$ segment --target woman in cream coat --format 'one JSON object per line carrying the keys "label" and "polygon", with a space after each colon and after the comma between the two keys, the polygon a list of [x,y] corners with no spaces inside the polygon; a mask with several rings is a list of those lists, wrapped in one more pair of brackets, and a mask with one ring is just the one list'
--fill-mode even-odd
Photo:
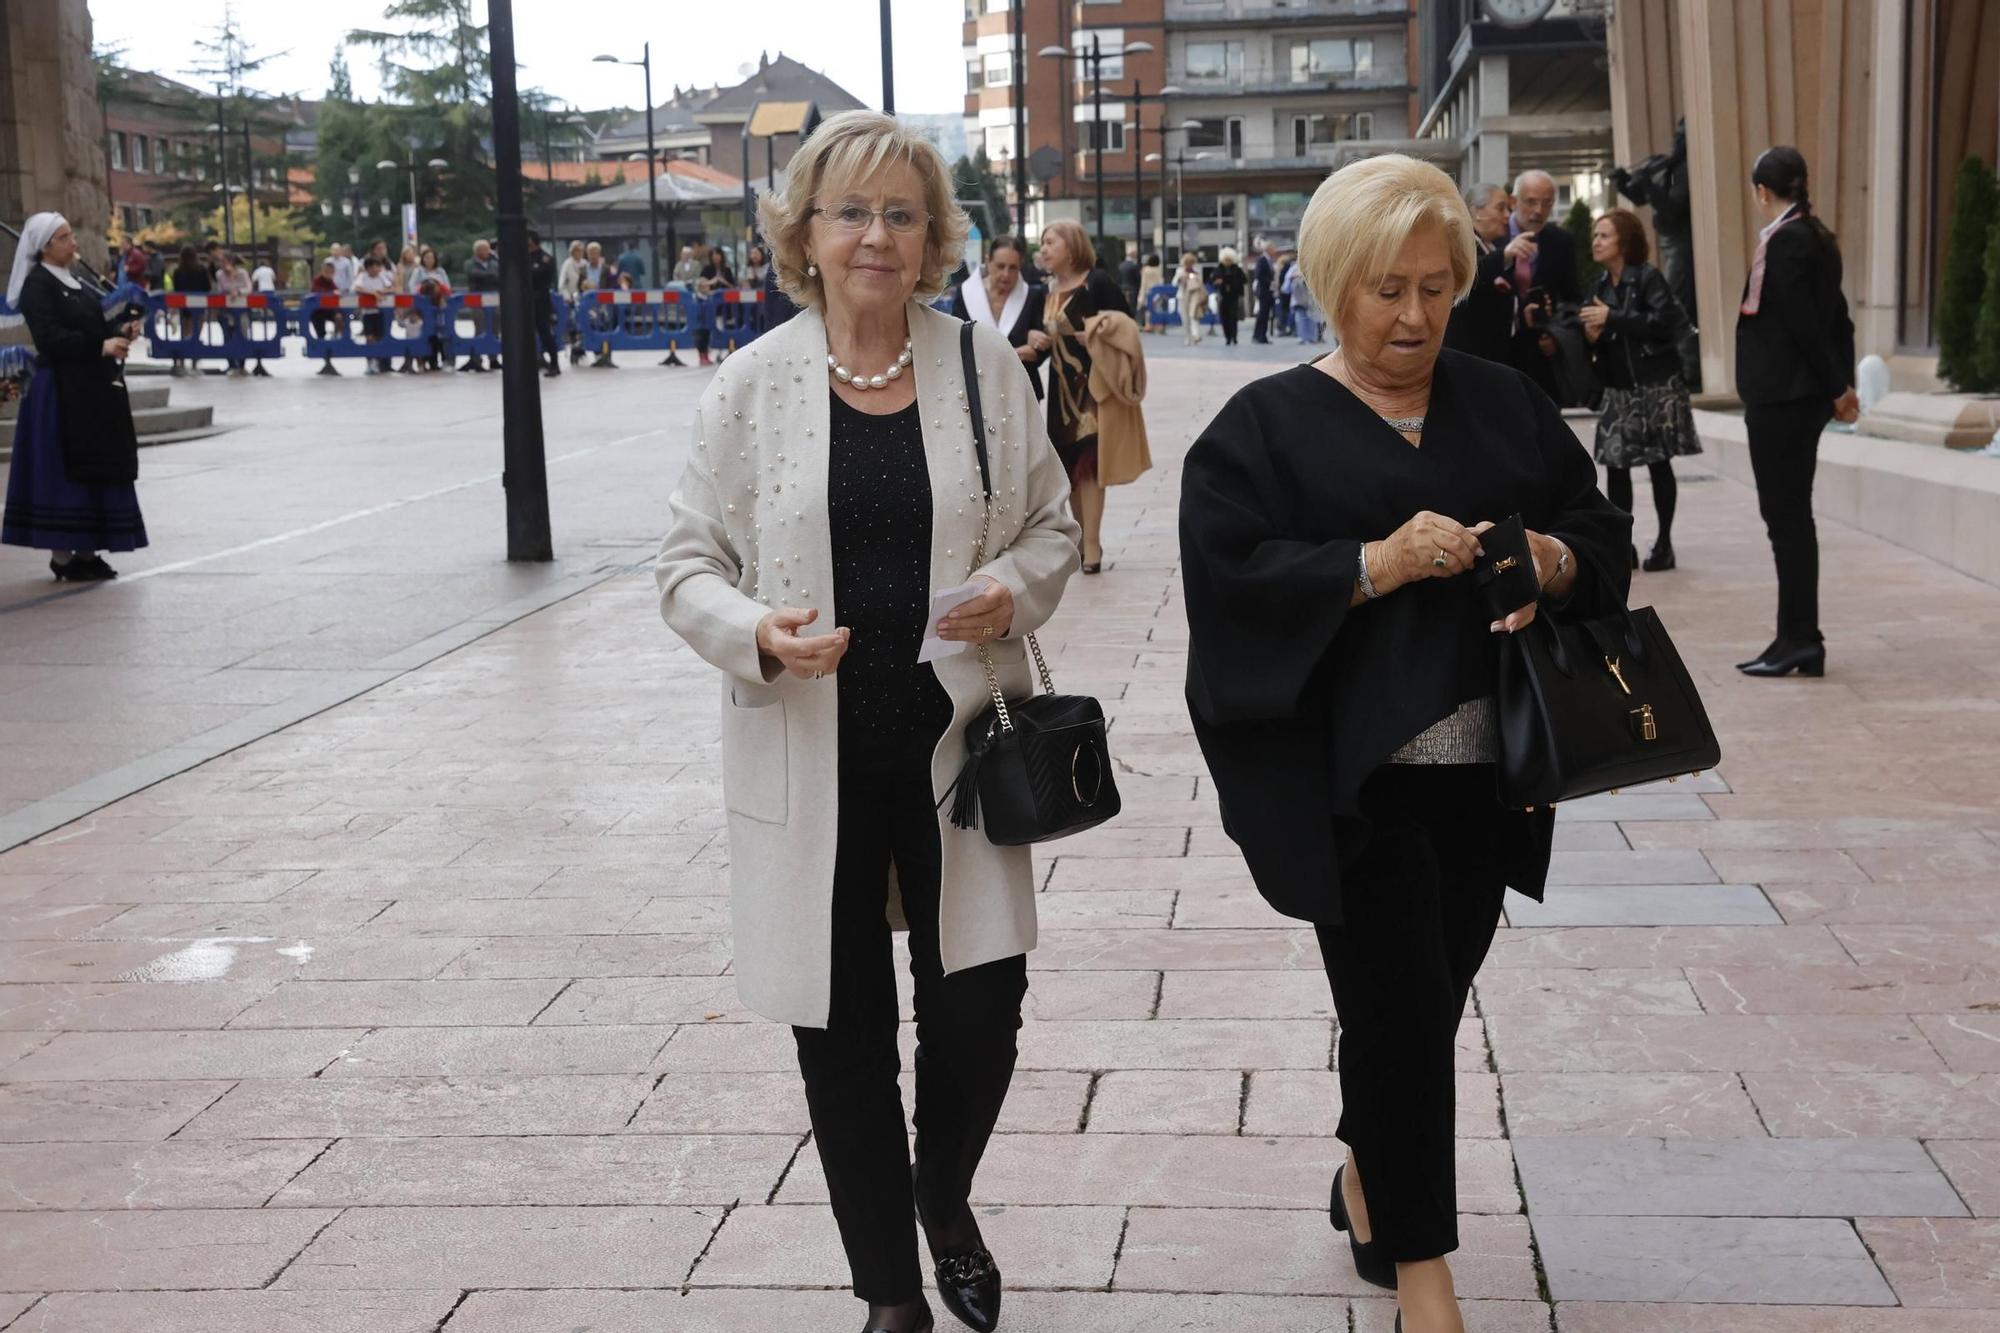
{"label": "woman in cream coat", "polygon": [[[927,306],[957,264],[967,226],[936,148],[884,115],[852,111],[827,120],[792,162],[785,193],[764,196],[759,217],[799,315],[722,364],[703,396],[657,571],[666,622],[719,671],[737,988],[751,1009],[794,1026],[816,1141],[867,1329],[917,1333],[932,1326],[915,1257],[914,1201],[949,1309],[975,1329],[996,1324],[1000,1277],[967,1204],[973,1175],[1006,1093],[1035,928],[1034,880],[1027,848],[1000,848],[937,813],[963,759],[962,731],[991,701],[977,655],[969,650],[917,665],[930,594],[972,581],[981,591],[942,622],[941,638],[988,648],[1008,695],[1032,691],[1022,638],[1048,620],[1079,559],[1065,478],[1020,359],[995,329],[972,328],[995,496],[983,563],[973,567],[984,507],[956,319]],[[900,1094],[890,916],[908,920],[918,1022],[916,1171],[909,1164]]]}

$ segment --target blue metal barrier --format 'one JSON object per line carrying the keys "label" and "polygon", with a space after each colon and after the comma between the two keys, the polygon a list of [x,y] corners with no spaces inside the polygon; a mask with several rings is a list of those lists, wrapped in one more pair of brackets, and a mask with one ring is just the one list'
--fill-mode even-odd
{"label": "blue metal barrier", "polygon": [[[304,338],[304,356],[323,359],[358,358],[385,361],[395,355],[395,349],[388,341],[369,336],[370,328],[386,326],[391,315],[387,298],[369,294],[307,293],[298,299],[292,312],[293,332]],[[339,374],[329,366],[320,372]],[[328,337],[326,330],[330,328],[338,331]]]}
{"label": "blue metal barrier", "polygon": [[703,305],[703,315],[711,332],[710,347],[732,352],[756,339],[762,331],[761,291],[730,288],[711,294]]}
{"label": "blue metal barrier", "polygon": [[149,293],[144,332],[151,356],[191,361],[224,360],[235,362],[283,357],[283,339],[289,331],[284,300],[280,294],[259,292],[238,296],[215,293]]}
{"label": "blue metal barrier", "polygon": [[[502,339],[498,313],[502,299],[497,292],[454,293],[447,298],[443,309],[436,314],[436,331],[443,338],[445,355],[453,360],[466,356],[484,356],[499,357],[502,353]],[[469,322],[471,332],[466,331]]]}
{"label": "blue metal barrier", "polygon": [[594,352],[637,351],[675,351],[692,342],[692,335],[704,313],[700,303],[684,291],[672,288],[661,290],[601,290],[581,292],[569,313],[572,326],[585,350]]}

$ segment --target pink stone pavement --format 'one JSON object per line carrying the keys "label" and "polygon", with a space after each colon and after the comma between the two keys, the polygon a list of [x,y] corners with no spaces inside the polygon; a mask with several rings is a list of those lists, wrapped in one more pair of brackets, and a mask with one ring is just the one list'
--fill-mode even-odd
{"label": "pink stone pavement", "polygon": [[[0,1284],[0,1327],[12,1330],[727,1331],[855,1327],[787,1033],[742,1008],[731,985],[711,674],[659,624],[646,574],[606,581],[344,702],[0,855]],[[1460,1036],[1458,1281],[1472,1329],[1504,1333],[1973,1333],[2000,1327],[2000,705],[2000,592],[1856,532],[1824,524],[1828,678],[1754,683],[1728,665],[1765,642],[1772,580],[1751,494],[1686,465],[1676,574],[1637,577],[1701,680],[1727,756],[1716,774],[1566,809],[1548,904],[1514,901]],[[1175,358],[1154,368],[1154,475],[1112,496],[1107,573],[1078,581],[1045,641],[1061,688],[1099,693],[1114,717],[1125,817],[1049,850],[1020,1075],[975,1198],[1009,1280],[1012,1330],[1389,1330],[1393,1305],[1357,1279],[1322,1210],[1337,1146],[1333,1019],[1312,933],[1263,906],[1221,830],[1180,698],[1187,636],[1176,570],[1177,463],[1193,427],[1260,367]]]}

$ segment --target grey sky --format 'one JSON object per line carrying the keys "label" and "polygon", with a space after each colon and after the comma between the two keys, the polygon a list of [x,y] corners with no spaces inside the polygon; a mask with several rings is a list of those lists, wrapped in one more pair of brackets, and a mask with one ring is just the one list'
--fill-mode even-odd
{"label": "grey sky", "polygon": [[[642,72],[590,62],[600,52],[637,60],[642,42],[652,40],[655,102],[664,101],[674,84],[736,83],[763,51],[783,52],[825,73],[871,106],[879,106],[881,91],[878,0],[514,0],[522,87],[539,86],[577,107],[642,104]],[[326,4],[295,0],[235,0],[234,12],[254,54],[288,52],[265,67],[255,81],[259,91],[323,96],[333,49],[355,27],[380,27],[381,0]],[[962,7],[954,0],[896,0],[894,26],[898,111],[953,112],[963,108]],[[223,14],[225,0],[89,0],[99,46],[123,46],[125,64],[192,82],[188,66],[200,60],[192,39],[209,35]],[[348,57],[358,95],[377,96],[379,82],[370,48],[349,48]],[[484,0],[475,0],[475,12],[484,18]]]}

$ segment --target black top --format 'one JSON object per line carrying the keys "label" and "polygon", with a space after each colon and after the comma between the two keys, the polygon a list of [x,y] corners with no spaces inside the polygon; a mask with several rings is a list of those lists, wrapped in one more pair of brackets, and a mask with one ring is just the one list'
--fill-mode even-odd
{"label": "black top", "polygon": [[[1413,447],[1336,380],[1307,364],[1257,381],[1239,391],[1195,441],[1185,461],[1180,527],[1190,641],[1187,692],[1194,728],[1219,796],[1225,829],[1241,848],[1260,892],[1282,913],[1322,922],[1339,920],[1339,850],[1354,843],[1359,786],[1389,755],[1467,701],[1493,695],[1501,646],[1470,577],[1420,581],[1350,610],[1362,543],[1386,537],[1425,508],[1469,524],[1521,514],[1530,529],[1560,537],[1574,552],[1578,577],[1568,601],[1543,613],[1596,617],[1625,605],[1631,518],[1598,493],[1594,463],[1555,407],[1516,370],[1446,350],[1436,364],[1422,447]],[[1496,850],[1511,885],[1533,895],[1546,873],[1554,816],[1545,810],[1508,817],[1509,844]]]}
{"label": "black top", "polygon": [[528,267],[530,288],[535,310],[539,317],[546,317],[553,309],[553,289],[556,278],[556,263],[552,255],[545,248],[531,248],[528,254]]}
{"label": "black top", "polygon": [[1599,273],[1590,296],[1611,309],[1603,331],[1590,350],[1604,384],[1623,389],[1665,382],[1682,369],[1677,341],[1687,321],[1661,272],[1648,263],[1628,264],[1615,284],[1608,269]]}
{"label": "black top", "polygon": [[1220,318],[1235,318],[1241,308],[1241,303],[1247,287],[1247,279],[1239,263],[1219,265],[1213,281],[1218,290],[1220,307]]}
{"label": "black top", "polygon": [[[1018,348],[1026,345],[1030,332],[1042,329],[1046,290],[1040,284],[1028,284],[1024,304],[1012,327],[1005,331],[1010,346]],[[961,282],[952,288],[950,313],[957,318],[968,322],[972,319],[964,295],[965,283]],[[1045,353],[1025,363],[1034,392],[1039,401],[1044,395],[1040,366],[1047,358]],[[966,282],[979,281],[978,276],[967,277]]]}
{"label": "black top", "polygon": [[206,266],[197,261],[192,264],[179,264],[174,271],[174,291],[183,293],[209,292],[213,289],[212,274]]}
{"label": "black top", "polygon": [[836,606],[839,624],[851,630],[850,644],[837,670],[839,730],[855,739],[939,737],[950,724],[954,707],[931,666],[917,661],[928,613],[933,500],[917,405],[888,415],[873,415],[857,410],[831,391],[828,509]]}
{"label": "black top", "polygon": [[39,362],[50,370],[55,388],[65,476],[72,483],[88,485],[127,484],[137,480],[138,466],[136,431],[119,362],[104,355],[103,343],[121,332],[103,313],[99,298],[90,291],[71,288],[38,263],[24,278],[19,309],[33,340]]}
{"label": "black top", "polygon": [[1828,407],[1851,386],[1855,361],[1854,330],[1842,288],[1842,259],[1832,236],[1811,219],[1795,217],[1777,229],[1766,244],[1766,265],[1757,315],[1738,314],[1736,345],[1736,388],[1746,406],[1809,399],[1823,400]]}
{"label": "black top", "polygon": [[1513,328],[1515,295],[1512,289],[1509,267],[1502,247],[1494,244],[1477,255],[1473,282],[1465,300],[1451,310],[1444,346],[1491,361],[1505,363],[1510,360],[1510,342]]}

